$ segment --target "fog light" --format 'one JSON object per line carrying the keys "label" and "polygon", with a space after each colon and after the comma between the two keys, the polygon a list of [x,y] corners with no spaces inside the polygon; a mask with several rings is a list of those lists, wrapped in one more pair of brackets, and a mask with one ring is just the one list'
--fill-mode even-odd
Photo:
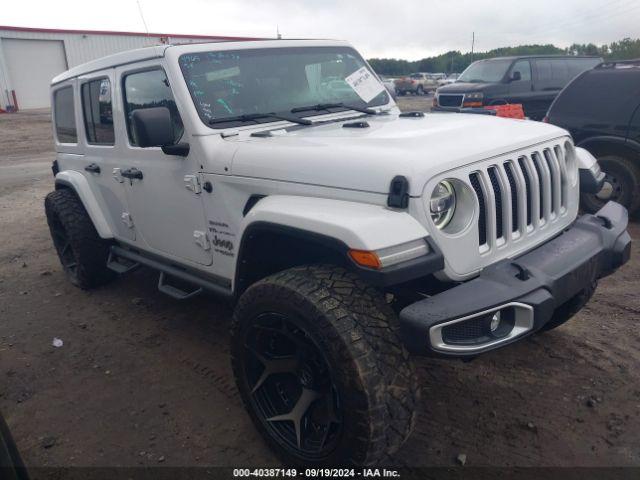
{"label": "fog light", "polygon": [[502,312],[498,311],[493,314],[493,315],[491,319],[490,326],[490,331],[493,333],[497,331],[500,326],[501,322],[501,313]]}

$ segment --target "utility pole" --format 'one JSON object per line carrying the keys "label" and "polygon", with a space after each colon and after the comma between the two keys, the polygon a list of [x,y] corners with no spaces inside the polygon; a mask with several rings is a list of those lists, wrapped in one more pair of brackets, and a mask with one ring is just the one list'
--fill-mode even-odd
{"label": "utility pole", "polygon": [[473,61],[474,50],[475,40],[475,32],[472,32],[472,40],[471,57],[471,61]]}

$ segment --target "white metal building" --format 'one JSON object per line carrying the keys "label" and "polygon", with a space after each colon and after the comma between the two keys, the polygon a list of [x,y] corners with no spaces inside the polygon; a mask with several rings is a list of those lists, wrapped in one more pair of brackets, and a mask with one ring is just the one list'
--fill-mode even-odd
{"label": "white metal building", "polygon": [[49,90],[50,80],[58,74],[70,68],[97,58],[126,50],[164,43],[188,43],[208,41],[243,40],[253,39],[246,37],[203,36],[194,36],[170,34],[97,31],[62,30],[0,26],[0,109],[25,109],[50,107]]}

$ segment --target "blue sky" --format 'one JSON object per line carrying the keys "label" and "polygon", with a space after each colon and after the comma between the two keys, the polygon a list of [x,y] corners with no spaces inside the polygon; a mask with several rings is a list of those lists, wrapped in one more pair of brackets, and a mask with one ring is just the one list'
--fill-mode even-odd
{"label": "blue sky", "polygon": [[[485,50],[502,46],[533,43],[554,43],[559,46],[566,46],[574,42],[607,43],[627,37],[640,37],[640,0],[394,0],[139,0],[149,31],[164,33],[257,36],[275,36],[277,26],[285,38],[336,38],[349,40],[367,57],[391,57],[417,59],[455,49],[470,50],[472,32],[476,31],[476,50]],[[30,27],[138,31],[144,31],[136,0],[20,0],[2,9],[0,24]]]}

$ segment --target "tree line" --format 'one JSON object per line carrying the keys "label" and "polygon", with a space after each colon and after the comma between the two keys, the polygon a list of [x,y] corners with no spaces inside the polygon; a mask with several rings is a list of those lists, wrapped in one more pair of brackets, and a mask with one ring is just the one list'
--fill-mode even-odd
{"label": "tree line", "polygon": [[640,39],[626,38],[617,42],[599,46],[592,43],[584,44],[574,44],[567,48],[560,48],[550,44],[541,45],[537,44],[498,48],[486,52],[464,53],[457,51],[451,51],[432,57],[425,58],[415,61],[410,61],[401,59],[375,58],[368,60],[373,69],[379,74],[390,76],[400,76],[415,72],[434,72],[457,73],[461,72],[476,60],[505,56],[520,55],[541,55],[556,54],[601,56],[606,60],[623,60],[640,58]]}

